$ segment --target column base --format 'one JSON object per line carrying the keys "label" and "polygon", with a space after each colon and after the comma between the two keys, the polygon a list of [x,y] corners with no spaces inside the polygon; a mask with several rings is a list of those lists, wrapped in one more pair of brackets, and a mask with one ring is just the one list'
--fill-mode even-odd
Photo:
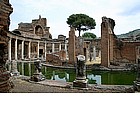
{"label": "column base", "polygon": [[31,75],[30,81],[32,81],[37,82],[42,81],[46,79],[44,75],[41,73],[34,73],[32,77]]}
{"label": "column base", "polygon": [[134,81],[133,87],[134,91],[136,91],[140,92],[140,81]]}
{"label": "column base", "polygon": [[86,88],[88,87],[88,79],[83,80],[79,80],[75,79],[77,80],[73,81],[73,87]]}

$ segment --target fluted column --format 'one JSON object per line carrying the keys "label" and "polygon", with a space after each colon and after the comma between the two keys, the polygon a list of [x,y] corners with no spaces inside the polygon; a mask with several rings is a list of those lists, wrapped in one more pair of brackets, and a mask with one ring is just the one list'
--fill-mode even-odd
{"label": "fluted column", "polygon": [[37,58],[39,58],[39,48],[40,42],[38,42],[37,51]]}
{"label": "fluted column", "polygon": [[8,60],[11,61],[11,39],[12,41],[11,37],[8,44]]}
{"label": "fluted column", "polygon": [[21,55],[21,59],[24,59],[24,39],[22,42],[22,46]]}
{"label": "fluted column", "polygon": [[17,60],[17,39],[16,37],[15,46],[15,60]]}

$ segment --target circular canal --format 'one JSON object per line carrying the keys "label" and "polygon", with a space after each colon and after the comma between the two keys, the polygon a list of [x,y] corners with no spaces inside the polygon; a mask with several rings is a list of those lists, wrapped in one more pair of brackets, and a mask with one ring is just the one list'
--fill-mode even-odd
{"label": "circular canal", "polygon": [[[137,75],[136,72],[124,71],[97,71],[87,70],[86,74],[89,82],[89,84],[96,84],[113,85],[133,85],[133,81],[135,80]],[[42,66],[42,72],[44,76],[45,74],[46,79],[51,80],[55,80],[69,82],[73,82],[75,79],[76,78],[76,74],[75,69],[66,69],[54,68],[50,67]],[[34,64],[32,63],[27,63],[21,62],[17,64],[17,68],[21,75],[30,76],[32,76],[34,72]],[[10,67],[9,65],[8,67]],[[9,71],[9,68],[8,69]]]}

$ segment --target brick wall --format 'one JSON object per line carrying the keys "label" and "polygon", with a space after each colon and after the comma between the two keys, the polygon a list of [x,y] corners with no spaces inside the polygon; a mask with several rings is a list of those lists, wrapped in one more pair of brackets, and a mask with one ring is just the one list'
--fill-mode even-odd
{"label": "brick wall", "polygon": [[137,53],[138,53],[137,47],[140,46],[140,42],[123,42],[123,46],[119,49],[117,49],[117,46],[114,50],[114,58],[116,62],[121,62],[128,63],[126,62],[131,63],[136,63],[138,55],[137,57]]}

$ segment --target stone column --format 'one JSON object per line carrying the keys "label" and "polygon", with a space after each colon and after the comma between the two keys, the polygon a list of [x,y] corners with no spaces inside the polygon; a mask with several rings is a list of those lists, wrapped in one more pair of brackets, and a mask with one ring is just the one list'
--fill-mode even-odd
{"label": "stone column", "polygon": [[61,42],[59,45],[59,51],[61,51]]}
{"label": "stone column", "polygon": [[39,48],[40,42],[38,42],[37,53],[37,58],[39,58]]}
{"label": "stone column", "polygon": [[17,44],[18,46],[17,42],[17,38],[16,37],[15,46],[15,60],[17,60]]}
{"label": "stone column", "polygon": [[52,47],[52,53],[54,53],[55,44],[53,42]]}
{"label": "stone column", "polygon": [[66,58],[67,60],[67,53],[68,55],[67,48],[67,44],[65,42],[65,46]]}
{"label": "stone column", "polygon": [[21,54],[21,58],[23,61],[24,57],[24,39],[22,42],[22,48],[21,52],[22,50]]}
{"label": "stone column", "polygon": [[69,33],[69,40],[68,44],[69,42],[68,46],[69,44],[68,50],[69,62],[70,64],[75,65],[76,60],[75,51],[75,42],[76,44],[75,37],[75,29],[71,27]]}
{"label": "stone column", "polygon": [[28,57],[30,60],[31,56],[31,41],[29,41],[28,52]]}
{"label": "stone column", "polygon": [[11,61],[11,40],[13,39],[10,38],[8,46],[8,60]]}
{"label": "stone column", "polygon": [[45,50],[44,48],[45,52],[45,61],[46,59],[47,50],[46,46],[47,48],[47,43],[45,41]]}

